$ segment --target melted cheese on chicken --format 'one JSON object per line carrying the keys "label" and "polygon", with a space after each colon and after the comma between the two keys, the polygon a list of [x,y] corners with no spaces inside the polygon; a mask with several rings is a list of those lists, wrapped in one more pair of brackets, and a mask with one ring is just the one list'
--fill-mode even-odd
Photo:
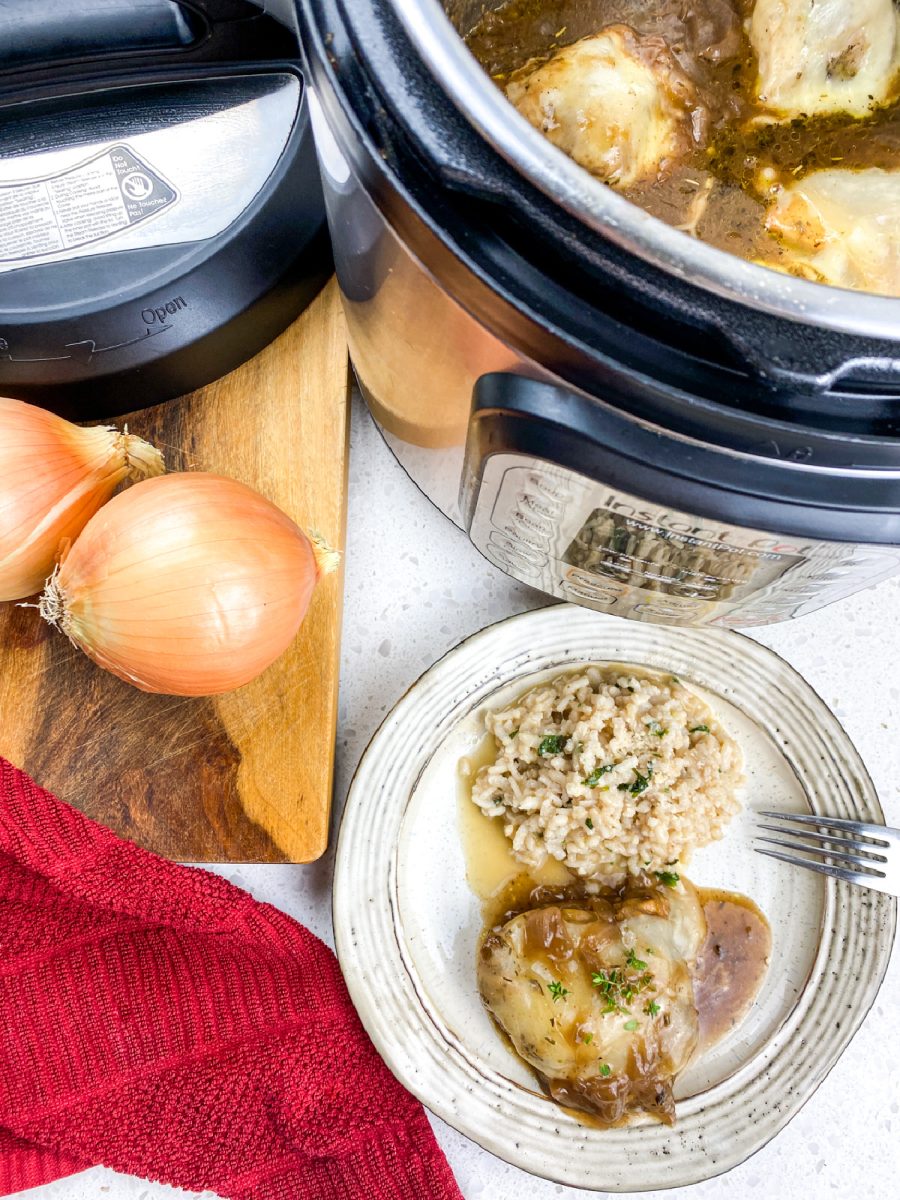
{"label": "melted cheese on chicken", "polygon": [[841,112],[861,117],[886,99],[900,65],[900,13],[892,0],[756,0],[750,24],[750,39],[759,62],[758,98],[773,114],[784,117]]}
{"label": "melted cheese on chicken", "polygon": [[627,26],[613,26],[558,50],[548,61],[528,63],[511,77],[506,95],[529,122],[578,163],[610,184],[623,187],[665,171],[666,163],[690,142],[694,91],[661,38],[639,37]]}
{"label": "melted cheese on chicken", "polygon": [[766,229],[778,238],[787,254],[781,265],[787,272],[829,284],[889,295],[900,296],[900,170],[888,171],[872,168],[856,171],[836,169],[817,171],[800,180],[778,189],[766,218]]}
{"label": "melted cheese on chicken", "polygon": [[571,1107],[592,1111],[606,1126],[620,1124],[633,1112],[644,1112],[668,1124],[674,1120],[673,1081],[696,1048],[699,1027],[690,969],[703,944],[707,926],[695,888],[685,881],[668,888],[641,877],[602,897],[550,904],[519,913],[485,938],[479,957],[478,982],[485,1005],[510,1038],[517,1052],[540,1074],[553,1098]]}

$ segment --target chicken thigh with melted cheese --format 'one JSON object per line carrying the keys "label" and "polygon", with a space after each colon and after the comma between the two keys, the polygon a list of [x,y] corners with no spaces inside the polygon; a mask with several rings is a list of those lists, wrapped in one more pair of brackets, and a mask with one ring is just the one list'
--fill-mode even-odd
{"label": "chicken thigh with melted cheese", "polygon": [[623,187],[665,171],[666,164],[691,142],[696,99],[694,90],[661,38],[641,38],[626,26],[616,24],[561,49],[547,61],[530,62],[514,74],[507,85],[507,96],[521,113],[552,142],[588,170],[612,185]]}
{"label": "chicken thigh with melted cheese", "polygon": [[784,250],[783,268],[790,273],[834,285],[890,295],[900,295],[900,172],[872,168],[860,171],[820,170],[776,190],[766,221],[766,229],[777,238]]}
{"label": "chicken thigh with melted cheese", "polygon": [[642,876],[631,878],[624,887],[540,904],[512,916],[485,937],[479,953],[478,982],[484,1003],[520,1055],[540,1075],[553,1099],[570,1107],[588,1111],[607,1127],[624,1123],[632,1113],[645,1113],[667,1124],[674,1121],[673,1081],[690,1059],[697,1044],[699,1027],[690,968],[703,946],[707,926],[696,890],[683,879],[668,887]]}
{"label": "chicken thigh with melted cheese", "polygon": [[863,116],[885,100],[900,66],[900,11],[892,0],[755,0],[750,25],[750,39],[759,63],[758,94],[761,103],[779,117],[788,118],[829,113],[843,113]]}

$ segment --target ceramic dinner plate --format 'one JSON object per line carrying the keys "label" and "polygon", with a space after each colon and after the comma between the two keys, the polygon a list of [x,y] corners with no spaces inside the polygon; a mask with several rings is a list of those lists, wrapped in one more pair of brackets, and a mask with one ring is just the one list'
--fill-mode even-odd
{"label": "ceramic dinner plate", "polygon": [[[396,706],[370,744],[355,777],[340,832],[334,891],[336,945],[352,998],[373,1041],[396,1076],[437,1115],[487,1149],[522,1168],[566,1185],[604,1191],[641,1191],[692,1184],[728,1170],[763,1146],[793,1117],[834,1065],[873,1003],[889,960],[896,922],[896,901],[752,853],[753,810],[776,808],[884,822],[877,796],[860,758],[834,715],[792,668],[763,646],[733,632],[637,624],[563,604],[509,619],[469,638],[431,668]],[[705,697],[745,753],[747,782],[743,809],[721,841],[694,854],[688,875],[697,885],[738,891],[752,897],[769,919],[773,936],[771,965],[758,999],[741,1025],[678,1078],[677,1123],[672,1129],[650,1121],[609,1131],[584,1126],[544,1096],[530,1071],[506,1049],[481,1004],[474,963],[481,926],[480,904],[467,881],[460,822],[459,760],[474,751],[484,736],[483,714],[545,679],[586,663],[626,663],[674,674]]]}

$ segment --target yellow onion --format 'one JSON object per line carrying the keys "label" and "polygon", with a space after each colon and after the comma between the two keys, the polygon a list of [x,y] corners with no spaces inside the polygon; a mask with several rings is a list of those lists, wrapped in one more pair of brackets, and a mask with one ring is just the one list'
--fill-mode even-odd
{"label": "yellow onion", "polygon": [[163,473],[164,465],[161,453],[137,436],[108,427],[82,428],[44,410],[13,399],[0,397],[0,601],[18,600],[38,592],[53,569],[63,542],[75,538],[125,478],[141,479]]}
{"label": "yellow onion", "polygon": [[251,681],[283,653],[298,631],[319,577],[336,565],[338,555],[304,534],[282,510],[241,482],[206,473],[175,473],[136,484],[112,499],[89,522],[48,583],[40,602],[42,616],[56,625],[97,664],[145,691],[177,695],[211,695],[231,690]]}

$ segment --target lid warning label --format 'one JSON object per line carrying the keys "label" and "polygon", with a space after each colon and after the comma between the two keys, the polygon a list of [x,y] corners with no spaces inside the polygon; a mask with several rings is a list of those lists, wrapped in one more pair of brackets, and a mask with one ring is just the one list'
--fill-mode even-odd
{"label": "lid warning label", "polygon": [[179,199],[176,190],[124,145],[117,145],[65,171],[40,179],[0,185],[0,262],[29,259],[54,254],[108,238],[156,215]]}

